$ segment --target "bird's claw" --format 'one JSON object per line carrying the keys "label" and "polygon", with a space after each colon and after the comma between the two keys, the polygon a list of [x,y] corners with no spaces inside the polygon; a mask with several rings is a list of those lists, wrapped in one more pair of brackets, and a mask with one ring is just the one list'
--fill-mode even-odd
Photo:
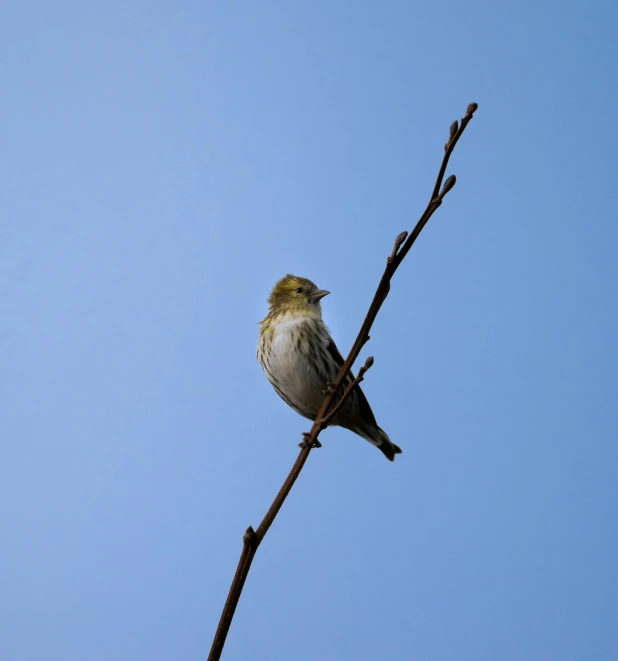
{"label": "bird's claw", "polygon": [[[303,435],[304,439],[299,445],[300,448],[305,448],[309,446],[311,436],[311,432],[305,432],[301,435]],[[315,439],[310,445],[311,449],[315,449],[323,447],[319,440]]]}

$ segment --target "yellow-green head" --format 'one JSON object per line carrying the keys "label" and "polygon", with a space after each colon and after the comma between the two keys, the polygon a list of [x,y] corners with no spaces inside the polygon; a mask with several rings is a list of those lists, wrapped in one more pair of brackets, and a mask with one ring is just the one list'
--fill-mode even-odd
{"label": "yellow-green head", "polygon": [[270,295],[268,300],[270,313],[279,314],[289,312],[316,314],[321,316],[321,309],[320,300],[331,292],[319,289],[313,282],[307,279],[289,274],[277,282]]}

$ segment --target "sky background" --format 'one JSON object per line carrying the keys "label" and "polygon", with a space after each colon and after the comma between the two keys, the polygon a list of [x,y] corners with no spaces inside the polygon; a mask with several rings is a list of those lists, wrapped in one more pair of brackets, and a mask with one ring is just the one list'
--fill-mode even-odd
{"label": "sky background", "polygon": [[271,661],[448,661],[615,661],[618,657],[618,277],[617,168],[618,5],[614,2],[290,2],[7,2],[0,9],[0,661],[205,660],[249,524],[257,526],[297,456],[301,433],[311,426],[277,398],[255,359],[257,332],[271,286],[288,271],[309,278],[333,293],[323,302],[324,316],[342,352],[350,349],[398,232],[412,228],[429,198],[451,124],[473,100],[480,104],[448,167],[459,181],[403,263],[362,355],[377,359],[363,386],[380,424],[404,451],[394,464],[347,430],[327,429],[255,559],[223,654],[225,661],[252,659]]}

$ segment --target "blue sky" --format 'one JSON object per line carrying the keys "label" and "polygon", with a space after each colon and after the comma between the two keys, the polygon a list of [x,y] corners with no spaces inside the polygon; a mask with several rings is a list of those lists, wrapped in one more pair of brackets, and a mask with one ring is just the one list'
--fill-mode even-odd
{"label": "blue sky", "polygon": [[277,398],[254,358],[258,327],[271,285],[287,271],[310,278],[333,293],[323,304],[325,318],[344,354],[356,335],[397,233],[413,226],[431,191],[450,124],[474,100],[480,108],[450,162],[458,183],[404,262],[362,355],[377,359],[363,386],[380,424],[405,453],[393,464],[347,430],[327,430],[257,556],[230,633],[223,659],[405,661],[615,660],[618,656],[617,240],[615,164],[618,63],[616,3],[369,2],[25,2],[5,2],[0,10],[1,149],[0,248],[0,659],[24,661],[42,657],[72,661],[205,659],[248,526],[258,524],[296,457],[301,433],[310,426]]}

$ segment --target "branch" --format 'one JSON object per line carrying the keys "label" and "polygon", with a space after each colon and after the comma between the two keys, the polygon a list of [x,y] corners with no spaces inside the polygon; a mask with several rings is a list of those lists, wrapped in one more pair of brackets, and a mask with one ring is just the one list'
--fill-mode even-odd
{"label": "branch", "polygon": [[[335,416],[351,393],[354,388],[364,380],[364,375],[374,364],[374,357],[368,357],[363,367],[360,369],[359,374],[348,386],[337,403],[329,412],[325,417],[315,422],[319,423],[322,429],[326,428],[330,420]],[[334,387],[331,389],[336,393]]]}
{"label": "branch", "polygon": [[443,181],[450,157],[457,143],[478,107],[477,103],[470,103],[461,122],[454,121],[450,126],[449,137],[433,191],[427,206],[410,234],[402,232],[397,237],[367,314],[350,352],[335,379],[330,386],[309,432],[305,434],[299,454],[290,472],[262,521],[255,532],[250,526],[243,537],[243,550],[222,613],[207,661],[219,661],[231,623],[247,576],[256,552],[273,522],[301,471],[312,449],[320,446],[318,436],[339,409],[355,387],[362,381],[366,372],[373,363],[373,358],[368,358],[357,378],[350,383],[341,396],[340,400],[331,408],[337,392],[351,369],[363,346],[369,339],[369,332],[390,290],[390,280],[427,223],[457,181],[454,174]]}

